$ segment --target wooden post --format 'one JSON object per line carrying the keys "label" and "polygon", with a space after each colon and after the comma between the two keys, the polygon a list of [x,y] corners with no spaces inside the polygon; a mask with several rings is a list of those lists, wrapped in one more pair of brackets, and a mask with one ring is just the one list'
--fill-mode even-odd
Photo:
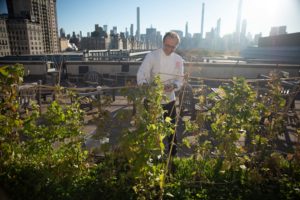
{"label": "wooden post", "polygon": [[112,96],[114,102],[115,100],[115,89],[113,87],[112,92]]}
{"label": "wooden post", "polygon": [[42,106],[41,103],[42,105],[41,100],[41,90],[42,80],[39,80],[38,83],[38,93],[37,97],[39,108],[40,115],[42,113],[42,109],[41,106]]}

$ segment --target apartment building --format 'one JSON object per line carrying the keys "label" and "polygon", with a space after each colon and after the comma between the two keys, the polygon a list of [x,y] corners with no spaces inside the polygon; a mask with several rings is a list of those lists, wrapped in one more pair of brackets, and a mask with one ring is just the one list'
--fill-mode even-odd
{"label": "apartment building", "polygon": [[6,56],[11,54],[10,51],[9,39],[7,29],[6,23],[6,19],[0,17],[0,56]]}
{"label": "apartment building", "polygon": [[8,14],[7,26],[9,35],[11,48],[11,52],[13,55],[28,54],[53,53],[60,52],[59,45],[57,22],[56,5],[56,0],[6,0],[7,4]]}
{"label": "apartment building", "polygon": [[26,19],[8,19],[7,21],[7,25],[10,44],[11,54],[14,55],[31,55],[42,54],[45,52],[42,33],[43,33],[41,26],[38,24],[30,21]]}

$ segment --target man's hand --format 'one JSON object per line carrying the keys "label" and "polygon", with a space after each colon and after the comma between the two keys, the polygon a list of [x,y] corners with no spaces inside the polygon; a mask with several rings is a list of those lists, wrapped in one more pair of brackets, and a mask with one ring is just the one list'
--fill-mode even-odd
{"label": "man's hand", "polygon": [[174,86],[171,84],[168,84],[164,85],[164,91],[167,92],[172,92],[174,90]]}

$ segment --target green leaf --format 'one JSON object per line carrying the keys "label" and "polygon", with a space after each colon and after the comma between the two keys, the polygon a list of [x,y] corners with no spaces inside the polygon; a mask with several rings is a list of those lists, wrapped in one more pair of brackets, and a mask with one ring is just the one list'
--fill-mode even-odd
{"label": "green leaf", "polygon": [[8,69],[7,71],[8,66],[1,66],[0,69],[0,73],[5,76],[7,77],[9,73]]}
{"label": "green leaf", "polygon": [[191,146],[189,140],[187,138],[183,138],[182,141],[185,146],[189,148],[191,148]]}

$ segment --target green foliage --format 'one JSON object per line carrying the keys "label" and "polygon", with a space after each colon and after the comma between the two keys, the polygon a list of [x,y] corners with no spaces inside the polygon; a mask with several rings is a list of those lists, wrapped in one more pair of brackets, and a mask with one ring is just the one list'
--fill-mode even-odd
{"label": "green foliage", "polygon": [[0,69],[0,92],[1,96],[0,103],[0,143],[1,159],[0,157],[1,162],[5,162],[10,159],[15,157],[16,153],[14,150],[15,146],[18,146],[19,140],[19,131],[22,126],[23,122],[20,118],[18,111],[19,106],[17,97],[18,89],[18,84],[22,83],[22,76],[24,71],[21,65],[16,65],[16,67],[8,66],[2,66]]}
{"label": "green foliage", "polygon": [[[283,99],[280,95],[280,84],[275,77],[269,84],[270,90],[268,94],[259,95],[243,78],[236,78],[229,84],[220,86],[220,100],[215,101],[208,115],[197,116],[195,123],[188,120],[184,122],[188,131],[198,134],[198,143],[192,157],[177,157],[173,159],[171,171],[169,167],[170,159],[165,151],[164,142],[165,137],[172,135],[175,128],[169,119],[164,120],[160,101],[164,98],[160,81],[157,77],[153,84],[148,86],[141,86],[125,93],[130,101],[134,103],[136,110],[134,116],[128,116],[128,112],[121,112],[113,119],[107,122],[108,113],[104,111],[100,104],[97,119],[100,123],[99,132],[111,133],[107,126],[111,124],[122,127],[122,137],[117,146],[113,150],[105,152],[104,158],[98,163],[91,163],[86,152],[82,146],[84,136],[81,130],[83,114],[78,102],[71,104],[62,104],[55,101],[50,104],[46,111],[41,114],[37,105],[32,104],[32,110],[26,112],[26,116],[21,117],[18,111],[18,87],[22,82],[23,69],[20,65],[0,67],[0,85],[1,89],[0,114],[0,186],[8,195],[12,199],[171,199],[298,199],[300,195],[300,155],[299,146],[285,154],[276,150],[276,139],[284,129],[284,115],[281,114],[285,104]],[[209,124],[208,130],[204,130],[204,124]],[[213,99],[216,93],[209,96]]]}
{"label": "green foliage", "polygon": [[70,105],[60,106],[55,100],[49,107],[46,113],[40,115],[38,111],[38,107],[35,105],[30,113],[28,112],[25,119],[21,118],[18,112],[17,90],[19,85],[23,81],[18,77],[23,75],[23,68],[19,65],[6,67],[1,68],[1,93],[6,97],[2,98],[0,107],[1,113],[1,118],[0,147],[1,151],[0,168],[1,185],[9,192],[12,198],[33,199],[40,199],[47,198],[47,192],[52,193],[53,198],[64,199],[69,197],[69,191],[78,180],[87,175],[88,171],[85,161],[87,154],[81,149],[82,136],[80,119],[82,114],[77,103]]}
{"label": "green foliage", "polygon": [[163,141],[165,137],[174,133],[174,126],[168,119],[164,120],[163,117],[163,111],[161,106],[161,102],[163,98],[162,91],[162,86],[158,77],[151,86],[142,86],[136,90],[135,95],[130,97],[135,103],[136,109],[136,113],[132,122],[134,126],[124,134],[121,142],[120,149],[121,157],[127,160],[128,164],[127,163],[128,168],[126,173],[131,177],[134,177],[135,183],[133,187],[139,199],[154,199],[158,198],[162,195],[163,191],[166,167],[164,162],[165,156],[165,149]]}
{"label": "green foliage", "polygon": [[[278,90],[280,90],[279,81],[270,83],[269,87],[272,92],[261,96],[258,102],[257,95],[249,84],[242,78],[233,79],[233,83],[220,86],[218,94],[209,95],[212,100],[217,99],[209,113],[210,118],[207,121],[211,123],[209,132],[199,131],[199,143],[194,155],[189,159],[182,158],[178,159],[176,163],[176,171],[170,182],[166,184],[165,193],[171,194],[174,199],[194,199],[198,198],[205,199],[294,199],[299,197],[299,167],[298,149],[292,153],[287,155],[276,152],[276,138],[282,134],[283,118],[279,111],[283,109],[282,98]],[[269,123],[262,124],[262,119],[268,117]],[[198,127],[202,127],[202,120]],[[219,94],[219,99],[214,97]]]}

